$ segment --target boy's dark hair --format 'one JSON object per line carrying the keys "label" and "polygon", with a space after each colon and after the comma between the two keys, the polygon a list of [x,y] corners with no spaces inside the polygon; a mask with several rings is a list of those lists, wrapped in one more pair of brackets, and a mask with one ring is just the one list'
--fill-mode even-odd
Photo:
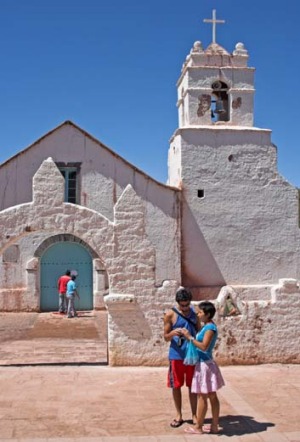
{"label": "boy's dark hair", "polygon": [[213,303],[209,301],[203,301],[199,303],[198,308],[202,310],[207,316],[207,314],[209,315],[209,319],[212,319],[214,316],[216,312],[216,309]]}
{"label": "boy's dark hair", "polygon": [[175,298],[177,303],[184,301],[191,301],[192,299],[192,293],[187,289],[183,288],[179,288],[176,293],[176,297]]}
{"label": "boy's dark hair", "polygon": [[70,276],[71,275],[71,271],[70,270],[66,270],[65,275]]}

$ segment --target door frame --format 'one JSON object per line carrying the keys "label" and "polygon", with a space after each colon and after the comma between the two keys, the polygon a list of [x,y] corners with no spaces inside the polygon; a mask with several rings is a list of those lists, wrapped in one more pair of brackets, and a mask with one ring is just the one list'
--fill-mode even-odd
{"label": "door frame", "polygon": [[40,273],[40,259],[47,248],[58,242],[73,242],[78,243],[87,249],[92,258],[93,298],[93,308],[96,310],[105,310],[106,308],[104,301],[104,296],[109,293],[109,276],[104,262],[99,256],[86,242],[72,234],[64,233],[51,236],[45,239],[37,248],[32,259],[28,261],[26,266],[27,274],[27,290],[35,293],[37,310],[41,311]]}

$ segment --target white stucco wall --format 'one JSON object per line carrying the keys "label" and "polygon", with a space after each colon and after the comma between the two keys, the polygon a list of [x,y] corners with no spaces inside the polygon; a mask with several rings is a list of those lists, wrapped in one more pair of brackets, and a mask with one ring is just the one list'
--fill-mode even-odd
{"label": "white stucco wall", "polygon": [[[36,252],[45,239],[49,240],[60,235],[73,235],[93,251],[93,256],[100,257],[109,277],[109,293],[104,300],[108,310],[109,362],[113,365],[161,365],[166,363],[167,357],[166,345],[163,338],[162,316],[166,308],[172,305],[175,292],[180,282],[174,280],[165,281],[158,288],[155,281],[156,265],[156,250],[146,232],[145,203],[129,183],[126,187],[113,207],[113,222],[99,213],[79,205],[64,202],[64,181],[52,158],[47,158],[33,177],[33,201],[9,208],[0,212],[0,309],[8,311],[28,311],[39,310],[39,277],[40,255]],[[11,259],[6,268],[2,260],[5,255]],[[179,233],[174,241],[181,237]]]}
{"label": "white stucco wall", "polygon": [[[177,147],[177,156],[181,156],[181,175],[183,194],[183,216],[182,221],[183,231],[183,283],[193,287],[202,286],[221,286],[225,284],[272,284],[282,277],[299,279],[299,250],[300,252],[298,190],[288,183],[277,171],[277,163],[276,148],[270,143],[270,130],[219,127],[215,128],[182,129],[177,131],[174,140]],[[174,180],[170,179],[170,185],[178,185],[178,175],[175,169]],[[197,193],[199,189],[204,190],[204,198],[198,198]],[[170,157],[174,153],[171,142]],[[170,177],[174,176],[171,169]]]}
{"label": "white stucco wall", "polygon": [[[67,163],[72,162],[81,163],[80,180],[80,204],[97,212],[112,221],[114,216],[114,205],[128,184],[132,185],[136,193],[144,200],[145,229],[156,250],[157,270],[155,276],[157,285],[161,284],[166,279],[172,279],[180,281],[180,241],[174,240],[180,231],[180,206],[178,202],[179,196],[177,191],[157,182],[127,162],[71,123],[67,122],[34,144],[5,163],[0,168],[0,210],[31,201],[32,197],[32,178],[44,160],[49,157],[53,158],[54,162]],[[167,258],[172,255],[172,260]]]}
{"label": "white stucco wall", "polygon": [[222,289],[215,303],[217,308],[227,294],[236,295],[235,300],[239,305],[241,314],[235,316],[221,317],[217,314],[215,320],[218,324],[219,336],[215,351],[215,356],[220,364],[224,365],[237,364],[288,363],[300,363],[299,347],[300,333],[300,295],[299,282],[294,279],[288,279],[282,278],[273,285],[266,289],[257,287],[256,292],[260,299],[251,299],[251,295],[242,301],[240,300],[239,291],[227,286]]}

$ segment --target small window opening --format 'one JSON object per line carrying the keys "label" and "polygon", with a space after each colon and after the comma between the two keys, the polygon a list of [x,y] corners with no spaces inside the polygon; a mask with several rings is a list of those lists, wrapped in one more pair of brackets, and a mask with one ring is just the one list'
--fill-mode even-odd
{"label": "small window opening", "polygon": [[78,185],[79,167],[74,163],[70,164],[66,164],[58,163],[57,165],[61,173],[65,180],[65,196],[64,198],[65,202],[69,202],[74,204],[78,204],[79,202],[78,194],[79,196]]}
{"label": "small window opening", "polygon": [[229,121],[229,107],[228,88],[226,84],[221,81],[216,81],[211,86],[212,90],[211,101],[211,118],[212,122],[223,121]]}
{"label": "small window opening", "polygon": [[198,189],[197,194],[198,198],[204,198],[204,189]]}

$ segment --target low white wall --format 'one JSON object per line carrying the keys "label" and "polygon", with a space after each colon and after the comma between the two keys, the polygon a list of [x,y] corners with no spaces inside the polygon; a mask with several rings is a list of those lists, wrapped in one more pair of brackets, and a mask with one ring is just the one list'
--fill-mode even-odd
{"label": "low white wall", "polygon": [[288,279],[280,279],[277,285],[265,287],[248,287],[248,295],[253,294],[253,299],[240,296],[240,287],[223,287],[215,303],[219,312],[227,295],[231,297],[240,310],[240,314],[232,316],[223,317],[217,313],[216,320],[219,331],[219,337],[215,351],[215,356],[218,362],[223,365],[240,364],[285,363],[300,363],[299,345],[300,339],[300,290],[298,280],[286,278]]}

